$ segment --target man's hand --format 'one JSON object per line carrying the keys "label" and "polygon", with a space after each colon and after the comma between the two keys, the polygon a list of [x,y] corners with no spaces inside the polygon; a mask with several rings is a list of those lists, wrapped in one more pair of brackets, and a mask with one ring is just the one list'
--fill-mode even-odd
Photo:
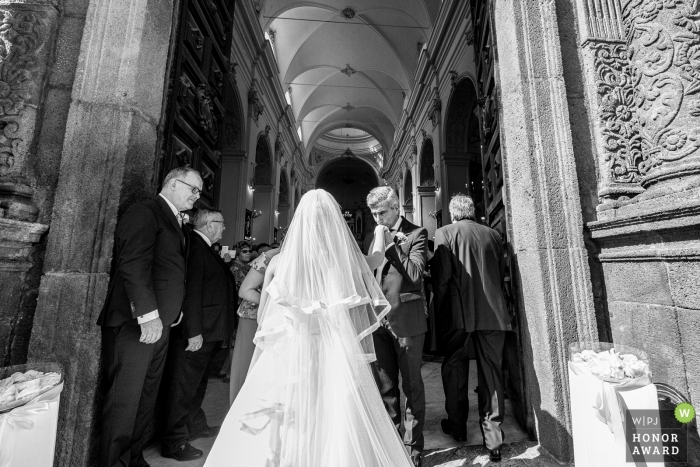
{"label": "man's hand", "polygon": [[195,351],[199,350],[202,346],[203,342],[203,338],[201,334],[200,335],[190,338],[188,338],[188,345],[185,350],[188,351]]}
{"label": "man's hand", "polygon": [[223,258],[226,264],[227,263],[231,262],[231,258],[230,254],[226,253],[225,253],[223,257]]}
{"label": "man's hand", "polygon": [[152,320],[144,323],[140,325],[141,329],[141,333],[140,342],[147,344],[152,344],[158,341],[162,335],[162,331],[163,327],[162,322],[159,317]]}
{"label": "man's hand", "polygon": [[385,236],[385,244],[388,246],[392,244],[395,236],[395,233],[391,232],[388,228],[385,227],[384,238]]}

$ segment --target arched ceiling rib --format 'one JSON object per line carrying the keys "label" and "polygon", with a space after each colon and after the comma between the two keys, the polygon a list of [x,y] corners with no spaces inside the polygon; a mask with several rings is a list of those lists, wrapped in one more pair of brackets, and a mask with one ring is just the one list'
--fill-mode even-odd
{"label": "arched ceiling rib", "polygon": [[305,1],[283,0],[265,0],[260,20],[261,25],[266,32],[273,30],[274,44],[282,88],[291,90],[292,108],[308,152],[318,138],[328,130],[346,125],[364,129],[378,140],[385,150],[390,149],[385,145],[393,140],[394,132],[400,118],[406,94],[411,90],[419,56],[419,43],[428,42],[442,0],[354,0],[350,3],[344,0]]}

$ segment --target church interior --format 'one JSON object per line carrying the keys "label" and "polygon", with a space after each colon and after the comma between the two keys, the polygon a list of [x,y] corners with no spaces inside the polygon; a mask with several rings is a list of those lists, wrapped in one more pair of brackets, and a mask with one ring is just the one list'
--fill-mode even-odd
{"label": "church interior", "polygon": [[[375,224],[365,199],[372,188],[385,185],[396,189],[404,218],[427,229],[429,238],[450,221],[448,204],[458,192],[474,198],[477,221],[500,232],[506,254],[504,293],[513,329],[506,337],[504,364],[513,442],[526,440],[560,463],[575,461],[567,365],[570,344],[585,340],[631,345],[647,353],[662,410],[687,401],[700,408],[700,50],[700,2],[696,0],[565,0],[555,1],[459,0],[20,0],[0,3],[0,210],[0,367],[41,361],[60,362],[65,371],[54,466],[96,466],[102,376],[100,330],[95,324],[105,298],[112,268],[116,224],[131,204],[157,195],[168,170],[187,165],[201,172],[204,185],[198,206],[219,209],[227,223],[220,245],[281,243],[303,194],[319,187],[333,194],[360,249],[366,249]],[[438,363],[427,358],[424,368],[436,418],[442,403]],[[687,465],[700,465],[698,417],[688,424]],[[221,388],[214,383],[207,399],[209,410],[223,415],[214,400]],[[458,449],[436,436],[433,449]],[[438,456],[429,465],[455,465]]]}

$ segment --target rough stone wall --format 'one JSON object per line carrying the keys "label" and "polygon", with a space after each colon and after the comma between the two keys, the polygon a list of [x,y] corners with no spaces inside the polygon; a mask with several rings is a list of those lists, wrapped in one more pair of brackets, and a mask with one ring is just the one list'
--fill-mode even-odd
{"label": "rough stone wall", "polygon": [[[23,94],[19,83],[10,79],[5,82],[15,92],[3,97],[3,108],[5,137],[19,136],[21,143],[14,150],[22,153],[21,159],[15,152],[13,165],[21,167],[21,177],[13,177],[13,170],[2,170],[5,180],[0,181],[5,199],[12,200],[2,204],[7,209],[8,204],[21,199],[24,207],[20,216],[5,208],[3,217],[48,226],[50,222],[71,91],[88,2],[80,0],[48,1],[36,0],[20,2],[0,2],[0,11],[7,27],[17,20],[32,22],[32,18],[36,19],[31,37],[36,43],[36,52],[27,51],[37,59],[32,70],[25,77],[24,85],[29,84],[29,92]],[[28,269],[25,274],[16,270],[12,282],[16,282],[12,300],[0,302],[0,365],[20,364],[26,361],[47,240],[45,234],[36,240],[26,258]],[[20,97],[25,108],[18,110],[20,131],[12,130],[10,117],[14,112],[6,106],[8,98],[16,103]],[[6,68],[13,60],[6,45],[2,60]],[[27,186],[26,197],[17,198],[18,186]],[[10,189],[3,182],[9,179],[14,186]],[[13,36],[6,33],[4,39],[13,42]],[[28,225],[22,225],[23,230],[30,229]],[[9,160],[3,159],[6,166]]]}
{"label": "rough stone wall", "polygon": [[80,466],[95,465],[99,400],[101,345],[99,327],[95,324],[106,294],[113,249],[114,233],[119,211],[134,199],[152,192],[158,149],[157,138],[162,109],[167,60],[172,28],[173,2],[169,0],[91,0],[87,8],[70,100],[64,124],[65,128],[44,268],[30,344],[29,359],[57,361],[64,365],[65,385],[61,400],[55,466]]}
{"label": "rough stone wall", "polygon": [[[599,249],[598,260],[602,267],[612,341],[640,348],[649,355],[654,382],[678,392],[679,398],[700,406],[700,297],[698,275],[700,271],[700,69],[700,3],[695,0],[614,0],[614,9],[600,10],[596,1],[577,1],[577,15],[581,37],[579,53],[586,85],[583,89],[589,114],[592,152],[597,160],[598,203],[594,220],[588,219],[587,232]],[[700,465],[700,441],[695,426],[691,428],[689,465]]]}

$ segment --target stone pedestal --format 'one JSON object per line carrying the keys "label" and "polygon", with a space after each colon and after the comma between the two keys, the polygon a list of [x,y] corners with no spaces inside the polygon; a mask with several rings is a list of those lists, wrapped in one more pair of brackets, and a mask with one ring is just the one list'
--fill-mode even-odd
{"label": "stone pedestal", "polygon": [[99,391],[101,346],[99,329],[95,323],[104,301],[111,267],[115,227],[119,216],[133,201],[153,196],[156,184],[157,134],[161,117],[167,58],[172,26],[173,4],[170,0],[92,0],[88,9],[67,123],[55,201],[29,355],[30,359],[59,361],[65,369],[65,385],[60,408],[55,466],[96,466],[97,429],[100,407]]}
{"label": "stone pedestal", "polygon": [[0,354],[10,347],[13,330],[17,323],[26,273],[33,264],[28,259],[34,245],[39,242],[40,237],[48,230],[48,226],[40,224],[0,218],[0,285],[0,342]]}

